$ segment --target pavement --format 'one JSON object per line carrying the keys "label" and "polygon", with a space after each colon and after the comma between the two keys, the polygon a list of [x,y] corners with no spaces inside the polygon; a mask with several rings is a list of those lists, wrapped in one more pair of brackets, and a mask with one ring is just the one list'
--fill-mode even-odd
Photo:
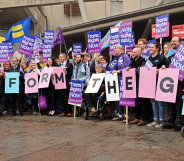
{"label": "pavement", "polygon": [[89,120],[85,120],[81,117],[73,118],[53,116],[47,116],[45,115],[33,117],[31,112],[26,112],[23,117],[19,115],[12,117],[9,114],[0,116],[0,161],[176,161],[184,161],[184,138],[182,137],[180,132],[174,132],[171,130],[164,130],[157,128],[144,126],[140,127],[136,125],[126,125],[120,121],[115,121],[107,120],[101,121],[97,118],[89,118]]}

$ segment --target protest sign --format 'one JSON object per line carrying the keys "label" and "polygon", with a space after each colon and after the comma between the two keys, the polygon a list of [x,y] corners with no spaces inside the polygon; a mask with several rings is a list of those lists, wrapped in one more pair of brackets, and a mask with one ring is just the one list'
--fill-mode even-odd
{"label": "protest sign", "polygon": [[5,75],[5,93],[19,93],[19,72],[6,72]]}
{"label": "protest sign", "polygon": [[54,39],[54,30],[45,30],[44,33],[44,43],[53,43]]}
{"label": "protest sign", "polygon": [[168,29],[169,23],[168,25],[169,19],[169,14],[165,14],[167,15],[161,15],[163,16],[156,17],[155,22],[156,22],[155,33],[155,39],[157,39],[166,37],[170,36],[168,34]]}
{"label": "protest sign", "polygon": [[120,98],[119,105],[122,106],[126,106],[135,107],[135,99],[131,98],[133,99],[129,98],[124,98],[123,95],[123,84],[122,77],[120,77],[119,80],[119,88]]}
{"label": "protest sign", "polygon": [[16,57],[19,61],[21,59],[22,55],[18,52],[16,51],[13,56],[14,57]]}
{"label": "protest sign", "polygon": [[[155,38],[155,24],[152,24],[151,28],[152,34],[152,38]],[[169,35],[169,30],[170,22],[168,22],[168,37]]]}
{"label": "protest sign", "polygon": [[110,43],[109,48],[109,55],[114,55],[114,53],[113,46],[117,44],[119,44],[119,26],[114,27],[110,28],[111,31],[110,36],[110,40],[109,45]]}
{"label": "protest sign", "polygon": [[131,68],[133,69],[129,69],[129,71],[126,71],[125,68],[122,72],[123,80],[124,84],[123,93],[124,98],[136,98],[136,77],[135,68]]}
{"label": "protest sign", "polygon": [[154,100],[158,101],[169,102],[175,103],[176,101],[176,95],[178,83],[179,69],[160,69],[159,71],[159,75],[157,84],[156,99]]}
{"label": "protest sign", "polygon": [[32,52],[34,44],[35,38],[35,37],[28,35],[24,34],[24,36],[22,40],[21,44],[19,48],[19,53],[24,54],[28,56],[30,56]]}
{"label": "protest sign", "polygon": [[65,44],[65,42],[62,31],[61,26],[59,26],[54,32],[54,42],[52,47],[54,47],[61,44]]}
{"label": "protest sign", "polygon": [[132,21],[128,21],[124,22],[121,22],[120,27],[120,44],[123,46],[131,45],[132,43]]}
{"label": "protest sign", "polygon": [[183,40],[184,38],[184,24],[182,25],[176,25],[172,26],[172,37],[176,36],[180,36]]}
{"label": "protest sign", "polygon": [[86,90],[85,93],[97,93],[100,87],[102,82],[105,75],[105,73],[99,73],[97,74],[96,72],[94,75],[93,73],[89,82],[89,85],[88,85]]}
{"label": "protest sign", "polygon": [[9,47],[8,52],[8,56],[10,57],[14,55],[14,50],[12,44],[12,42],[10,41],[5,41],[2,43],[8,44]]}
{"label": "protest sign", "polygon": [[38,88],[47,88],[49,85],[51,74],[53,69],[51,68],[45,68],[44,70],[43,68],[40,76],[39,85],[38,83]]}
{"label": "protest sign", "polygon": [[132,50],[133,46],[135,46],[135,39],[134,32],[132,32],[132,41],[131,45],[127,45],[126,51],[128,52],[132,52],[133,48]]}
{"label": "protest sign", "polygon": [[34,44],[33,49],[33,53],[38,53],[39,51],[43,52],[43,45],[42,40],[38,35],[37,37],[36,35]]}
{"label": "protest sign", "polygon": [[47,58],[52,56],[52,43],[50,42],[46,43],[43,43],[43,62],[47,62]]}
{"label": "protest sign", "polygon": [[32,73],[25,73],[25,94],[34,93],[38,93],[38,73],[36,72]]}
{"label": "protest sign", "polygon": [[93,31],[95,32],[88,32],[87,34],[88,48],[88,53],[91,54],[96,53],[100,53],[101,51],[101,32],[97,31]]}
{"label": "protest sign", "polygon": [[55,84],[55,89],[66,89],[66,83],[65,76],[65,72],[63,72],[63,67],[56,67],[52,69],[54,70],[53,71],[55,74],[54,80]]}
{"label": "protest sign", "polygon": [[0,46],[0,62],[7,62],[8,61],[9,53],[8,55],[9,51],[9,45],[6,43],[1,43]]}
{"label": "protest sign", "polygon": [[82,53],[82,44],[80,43],[75,43],[74,45],[73,43],[73,48],[74,56],[75,56]]}
{"label": "protest sign", "polygon": [[71,80],[70,83],[71,83],[70,86],[69,101],[69,103],[73,104],[73,103],[77,104],[81,104],[82,98],[83,83],[83,81],[79,81]]}
{"label": "protest sign", "polygon": [[139,97],[148,98],[150,98],[155,99],[156,85],[156,69],[158,68],[154,67],[151,67],[150,70],[148,70],[144,67],[141,67],[140,69],[139,84],[139,89],[138,93]]}
{"label": "protest sign", "polygon": [[184,42],[182,41],[176,52],[174,56],[171,60],[171,62],[169,66],[169,68],[177,68],[181,69],[179,71],[179,79],[181,82],[184,78]]}
{"label": "protest sign", "polygon": [[118,76],[116,72],[115,74],[111,75],[113,74],[109,74],[105,75],[105,81],[106,93],[106,97],[107,101],[117,101],[121,100],[119,98],[119,89]]}

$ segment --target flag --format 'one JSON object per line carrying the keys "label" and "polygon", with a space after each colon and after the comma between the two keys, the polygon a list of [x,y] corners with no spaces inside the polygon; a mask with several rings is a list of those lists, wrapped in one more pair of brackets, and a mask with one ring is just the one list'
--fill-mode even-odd
{"label": "flag", "polygon": [[6,41],[11,41],[13,43],[21,42],[24,35],[25,34],[29,35],[30,25],[31,17],[28,18],[23,20],[22,20],[14,24],[9,30],[5,38],[6,38]]}
{"label": "flag", "polygon": [[0,67],[0,71],[4,70],[4,67]]}
{"label": "flag", "polygon": [[90,80],[90,78],[89,78],[86,80],[86,84],[89,84]]}
{"label": "flag", "polygon": [[24,73],[24,72],[21,66],[20,67],[20,72]]}
{"label": "flag", "polygon": [[35,60],[34,61],[36,64],[40,62],[40,61],[36,55],[34,58]]}
{"label": "flag", "polygon": [[72,51],[72,47],[70,47],[70,50],[69,48],[68,53],[71,51]]}
{"label": "flag", "polygon": [[147,60],[146,64],[145,65],[145,66],[149,71],[150,69],[153,65],[150,60]]}
{"label": "flag", "polygon": [[82,65],[81,72],[83,72],[84,74],[85,70],[84,65],[83,67]]}

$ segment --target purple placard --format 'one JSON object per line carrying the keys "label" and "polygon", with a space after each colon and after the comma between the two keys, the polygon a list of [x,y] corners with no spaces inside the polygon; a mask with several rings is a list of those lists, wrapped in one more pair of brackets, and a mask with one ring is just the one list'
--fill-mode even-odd
{"label": "purple placard", "polygon": [[101,32],[97,31],[93,31],[95,32],[89,32],[87,33],[88,47],[88,53],[91,54],[96,53],[100,53],[101,51]]}
{"label": "purple placard", "polygon": [[71,81],[70,89],[69,98],[69,102],[72,103],[81,104],[82,98],[83,83],[83,81],[79,81],[71,80],[70,83]]}
{"label": "purple placard", "polygon": [[54,30],[45,30],[44,35],[44,43],[49,43],[49,42],[53,43],[54,39]]}
{"label": "purple placard", "polygon": [[7,62],[8,60],[8,55],[9,57],[8,53],[9,49],[9,45],[6,43],[1,43],[0,46],[0,62]]}
{"label": "purple placard", "polygon": [[169,18],[169,14],[165,14],[167,15],[161,15],[163,16],[156,17],[156,18],[155,22],[156,20],[155,33],[155,39],[157,39],[166,37],[170,36],[168,34],[168,26]]}
{"label": "purple placard", "polygon": [[119,44],[119,31],[112,33],[110,33],[110,40],[109,45],[110,43],[109,48],[109,55],[114,55],[114,53],[113,46],[117,44]]}
{"label": "purple placard", "polygon": [[127,22],[122,22],[120,25],[120,43],[122,46],[131,45],[132,41],[132,21],[125,21]]}
{"label": "purple placard", "polygon": [[147,44],[146,51],[149,52],[150,52],[150,47],[153,42],[156,42],[156,39],[154,39],[147,42]]}
{"label": "purple placard", "polygon": [[10,57],[14,55],[14,50],[12,44],[12,42],[10,41],[4,41],[2,42],[8,44],[9,48],[8,55]]}
{"label": "purple placard", "polygon": [[82,44],[80,43],[75,43],[74,45],[73,43],[73,48],[74,56],[75,56],[82,53]]}
{"label": "purple placard", "polygon": [[33,48],[33,53],[38,53],[39,51],[43,52],[43,46],[42,39],[38,36],[36,36]]}
{"label": "purple placard", "polygon": [[132,52],[133,48],[132,50],[133,46],[135,46],[135,41],[134,32],[132,32],[132,44],[127,46],[127,50],[125,51],[130,52]]}
{"label": "purple placard", "polygon": [[50,42],[46,43],[43,43],[43,62],[47,62],[47,58],[52,56],[52,43]]}
{"label": "purple placard", "polygon": [[54,40],[53,47],[54,47],[61,44],[65,44],[65,42],[62,31],[61,26],[59,26],[54,32]]}
{"label": "purple placard", "polygon": [[29,64],[32,59],[33,53],[31,53],[31,55],[27,57],[26,63]]}
{"label": "purple placard", "polygon": [[119,79],[120,84],[119,82],[120,99],[119,104],[121,106],[126,106],[135,107],[135,99],[131,98],[133,99],[129,98],[123,98],[123,82],[121,76]]}
{"label": "purple placard", "polygon": [[182,81],[183,81],[184,77],[184,41],[182,41],[179,47],[174,56],[171,60],[171,62],[169,66],[169,68],[177,68],[181,69],[179,71],[179,80]]}
{"label": "purple placard", "polygon": [[21,44],[19,48],[19,51],[18,52],[22,54],[24,54],[28,56],[31,55],[33,49],[35,38],[35,37],[28,35],[25,34],[22,40]]}
{"label": "purple placard", "polygon": [[151,55],[149,52],[144,52],[146,53],[142,53],[141,57],[144,58],[147,62],[148,59]]}

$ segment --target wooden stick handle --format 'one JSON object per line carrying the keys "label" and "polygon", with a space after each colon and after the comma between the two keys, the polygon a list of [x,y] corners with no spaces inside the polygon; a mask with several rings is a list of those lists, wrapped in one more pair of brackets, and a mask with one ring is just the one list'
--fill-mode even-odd
{"label": "wooden stick handle", "polygon": [[74,120],[76,117],[76,103],[74,106]]}
{"label": "wooden stick handle", "polygon": [[128,106],[126,106],[126,125],[128,125]]}

